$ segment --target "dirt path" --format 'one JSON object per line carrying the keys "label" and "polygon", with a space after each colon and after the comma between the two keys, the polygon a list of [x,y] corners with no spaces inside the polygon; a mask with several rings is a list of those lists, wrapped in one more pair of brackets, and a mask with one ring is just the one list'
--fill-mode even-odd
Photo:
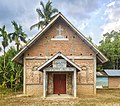
{"label": "dirt path", "polygon": [[120,106],[120,90],[97,90],[97,95],[95,96],[87,96],[81,95],[81,97],[74,99],[45,99],[38,97],[19,97],[13,96],[1,97],[0,104],[0,106]]}

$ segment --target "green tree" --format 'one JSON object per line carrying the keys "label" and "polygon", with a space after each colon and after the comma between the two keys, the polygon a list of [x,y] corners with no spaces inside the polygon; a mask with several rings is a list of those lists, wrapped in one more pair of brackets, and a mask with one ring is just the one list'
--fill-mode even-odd
{"label": "green tree", "polygon": [[120,32],[114,31],[114,30],[109,33],[104,34],[103,37],[104,35],[104,40],[100,41],[100,46],[98,47],[100,51],[101,51],[108,57],[109,61],[107,63],[103,64],[103,68],[118,69],[120,69]]}
{"label": "green tree", "polygon": [[93,44],[92,37],[90,35],[88,38],[89,42]]}
{"label": "green tree", "polygon": [[96,47],[97,47],[97,45],[93,43],[93,40],[91,36],[90,36],[86,39],[88,39],[88,41]]}
{"label": "green tree", "polygon": [[22,82],[23,78],[22,80],[23,74],[23,70],[22,66],[11,61],[11,60],[17,53],[17,52],[14,48],[10,47],[10,48],[6,53],[6,66],[4,70],[3,67],[3,56],[0,56],[0,64],[1,62],[0,67],[0,84],[2,88],[6,88],[7,86],[7,88],[18,89],[22,87],[22,84],[23,80]]}
{"label": "green tree", "polygon": [[8,73],[6,77],[7,83],[7,84],[10,88],[14,88],[12,87],[16,88],[20,85],[22,84],[22,74],[23,70],[22,66],[11,61],[11,59],[15,56],[17,52],[14,48],[10,47],[11,48],[7,51],[6,55],[8,66],[7,65],[7,70],[9,70],[9,75]]}
{"label": "green tree", "polygon": [[18,52],[20,49],[21,41],[25,43],[27,43],[26,38],[27,35],[23,32],[22,27],[23,26],[19,25],[14,21],[12,21],[12,25],[14,26],[14,32],[9,34],[10,42],[15,41],[15,44],[17,47],[16,46],[17,50]]}
{"label": "green tree", "polygon": [[5,67],[5,58],[6,48],[8,45],[8,34],[6,30],[5,31],[5,26],[4,24],[2,28],[0,28],[0,37],[2,37],[2,43],[4,54],[4,69]]}
{"label": "green tree", "polygon": [[57,9],[52,7],[52,2],[49,0],[48,1],[44,6],[44,4],[41,0],[40,5],[42,6],[42,10],[39,8],[36,9],[36,11],[39,17],[39,22],[31,26],[30,29],[31,30],[36,27],[39,29],[42,28],[48,24],[56,15],[55,13],[58,13],[58,10]]}

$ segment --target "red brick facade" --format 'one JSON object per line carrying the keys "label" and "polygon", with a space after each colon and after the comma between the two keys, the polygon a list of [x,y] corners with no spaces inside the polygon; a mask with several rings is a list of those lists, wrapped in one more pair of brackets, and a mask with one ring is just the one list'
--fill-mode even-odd
{"label": "red brick facade", "polygon": [[[71,57],[71,60],[80,67],[83,69],[77,73],[77,96],[79,96],[82,94],[95,94],[96,92],[96,87],[95,83],[96,83],[95,77],[96,55],[90,47],[82,40],[78,36],[62,19],[59,19],[40,37],[37,40],[24,54],[24,58],[25,64],[24,63],[25,74],[25,93],[29,95],[37,95],[42,96],[43,94],[43,73],[35,70],[35,67],[38,67],[44,63],[50,57],[48,56],[52,56],[59,52],[63,53],[66,57],[67,56]],[[69,40],[50,40],[55,37],[58,33],[57,29],[59,25],[61,25],[63,29],[62,34],[64,37],[68,39]],[[72,94],[71,88],[66,88],[70,90],[67,90],[68,94]],[[77,56],[81,58],[78,59],[74,58]],[[51,87],[48,92],[52,92]],[[67,85],[71,86],[68,82]],[[33,59],[32,57],[37,57]],[[46,57],[47,55],[47,58],[43,58]]]}
{"label": "red brick facade", "polygon": [[[85,43],[85,42],[80,39],[72,29],[68,26],[67,25],[66,23],[61,20],[59,20],[53,25],[52,26],[48,31],[47,29],[46,34],[45,32],[43,36],[42,36],[28,49],[25,54],[25,58],[27,55],[27,57],[36,56],[49,56],[54,55],[58,52],[60,52],[67,56],[72,56],[70,55],[79,56],[95,56],[95,54]],[[58,34],[58,31],[56,30],[59,26],[60,25],[61,25],[63,29],[62,35],[68,38],[70,40],[66,41],[52,40],[50,39],[53,38]]]}

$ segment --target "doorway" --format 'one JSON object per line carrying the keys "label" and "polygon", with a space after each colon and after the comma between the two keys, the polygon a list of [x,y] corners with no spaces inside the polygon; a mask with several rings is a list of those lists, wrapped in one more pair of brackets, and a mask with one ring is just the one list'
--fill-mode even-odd
{"label": "doorway", "polygon": [[54,83],[54,94],[66,94],[66,74],[54,74],[54,81],[53,79]]}

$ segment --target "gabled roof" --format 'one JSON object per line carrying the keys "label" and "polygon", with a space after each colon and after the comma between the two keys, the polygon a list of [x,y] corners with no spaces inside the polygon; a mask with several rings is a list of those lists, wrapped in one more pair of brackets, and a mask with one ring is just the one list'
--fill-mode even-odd
{"label": "gabled roof", "polygon": [[78,70],[80,71],[82,69],[72,61],[69,59],[64,55],[60,52],[59,52],[50,59],[44,63],[39,67],[38,66],[38,70],[41,70],[50,63],[54,60],[59,57],[60,58],[62,58],[66,60],[67,62]]}
{"label": "gabled roof", "polygon": [[76,32],[79,37],[96,53],[98,59],[103,63],[109,60],[95,47],[92,43],[90,43],[86,37],[73,26],[60,12],[51,22],[38,33],[25,47],[11,60],[19,63],[22,63],[22,60],[21,62],[19,61],[23,58],[21,58],[24,53],[30,46],[34,44],[35,41],[45,33],[45,31],[46,31],[52,26],[50,25],[54,25],[52,24],[55,23],[58,18],[62,18],[71,28],[72,30]]}
{"label": "gabled roof", "polygon": [[104,70],[108,75],[109,76],[120,76],[120,70],[110,69],[106,69]]}

